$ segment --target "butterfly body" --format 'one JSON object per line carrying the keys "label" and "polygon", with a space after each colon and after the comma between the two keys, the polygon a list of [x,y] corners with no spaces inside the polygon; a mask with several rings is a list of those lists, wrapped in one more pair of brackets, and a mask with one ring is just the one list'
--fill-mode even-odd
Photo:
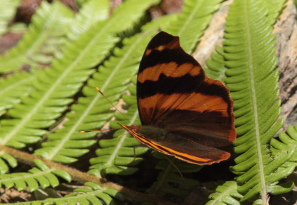
{"label": "butterfly body", "polygon": [[131,126],[125,126],[125,128],[127,128],[132,131],[134,132],[132,133],[137,133],[142,136],[144,136],[148,139],[149,139],[153,140],[157,142],[161,142],[165,140],[166,140],[167,134],[168,136],[168,131],[165,129],[153,126],[146,125],[142,126],[133,125]]}
{"label": "butterfly body", "polygon": [[220,81],[212,79],[206,76],[202,68],[197,61],[180,47],[179,38],[171,35],[165,32],[160,32],[151,41],[148,45],[141,62],[138,74],[137,91],[137,96],[138,108],[142,125],[122,126],[139,141],[149,147],[165,154],[174,156],[187,162],[201,165],[206,164],[210,164],[228,159],[230,154],[217,148],[231,144],[236,139],[236,134],[234,125],[233,102],[229,95],[229,90]]}

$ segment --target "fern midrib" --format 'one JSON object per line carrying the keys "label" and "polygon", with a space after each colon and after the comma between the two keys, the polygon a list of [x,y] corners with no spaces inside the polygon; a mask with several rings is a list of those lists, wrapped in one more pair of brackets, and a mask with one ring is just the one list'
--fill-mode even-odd
{"label": "fern midrib", "polygon": [[[125,140],[128,136],[124,136],[120,137],[119,143],[115,146],[115,148],[113,152],[110,156],[108,161],[107,161],[106,165],[110,165],[114,164],[114,159],[115,161],[116,156],[118,156],[119,149],[120,150],[123,146],[123,144]],[[134,123],[138,116],[138,111],[137,109],[133,116],[131,121],[128,122],[133,123]],[[128,132],[126,131],[125,131],[126,133]]]}
{"label": "fern midrib", "polygon": [[[28,179],[35,178],[41,176],[45,176],[46,174],[51,173],[57,169],[50,168],[50,169],[40,171],[42,172],[34,173],[30,173],[32,172],[24,173],[27,175],[22,175],[14,177],[7,178],[3,179],[0,179],[0,184],[4,184],[5,182],[13,180],[14,181],[19,181],[17,180],[23,181],[27,181],[24,179]],[[11,174],[6,174],[9,175]]]}
{"label": "fern midrib", "polygon": [[209,205],[214,205],[218,204],[223,201],[224,201],[225,198],[232,196],[233,191],[236,190],[237,186],[237,185],[235,182],[234,185],[230,186],[229,185],[227,189],[224,188],[224,190],[222,193],[221,191],[219,197],[216,197],[213,201],[212,203],[208,204]]}
{"label": "fern midrib", "polygon": [[250,31],[251,24],[248,17],[248,5],[247,1],[248,0],[244,1],[244,16],[247,34],[246,36],[247,38],[247,44],[248,50],[247,48],[249,58],[248,61],[248,66],[251,85],[252,100],[255,130],[256,143],[258,156],[259,174],[260,181],[261,187],[261,197],[263,201],[266,201],[266,197],[265,174],[263,165],[263,161],[262,157],[263,155],[261,147],[260,133],[259,130],[260,130],[259,125],[259,116],[257,107],[257,103],[256,86],[255,79],[256,77],[253,70],[254,66],[253,59],[254,59],[253,54],[252,42],[253,37],[251,35],[251,29]]}
{"label": "fern midrib", "polygon": [[[9,137],[5,137],[5,140],[2,141],[4,145],[5,143],[6,145],[7,141],[8,141],[25,125],[38,110],[45,102],[49,97],[56,89],[57,86],[60,85],[61,81],[65,78],[63,77],[70,72],[70,70],[64,70],[67,72],[65,72],[61,75],[62,76],[55,81],[57,82],[52,85],[54,86],[50,86],[49,92],[46,92],[43,98],[41,98],[40,102],[39,100],[36,106],[32,109],[32,111],[27,114],[20,122],[16,127],[8,136]],[[75,60],[74,62],[76,62]],[[67,68],[69,69],[69,67]]]}
{"label": "fern midrib", "polygon": [[[108,193],[104,193],[108,188],[104,186],[98,190],[87,192],[73,192],[77,194],[78,195],[67,196],[59,198],[48,198],[44,200],[38,200],[34,201],[34,204],[48,204],[45,202],[49,202],[51,204],[67,204],[66,202],[70,202],[68,204],[71,204],[71,202],[75,202],[74,204],[81,204],[76,202],[78,202],[79,202],[80,198],[83,198],[82,203],[87,201],[87,202],[91,202],[89,201],[88,201],[88,197],[94,198],[95,197],[97,198],[99,194],[102,198],[103,201],[106,198],[102,196],[102,194],[106,195],[110,195]],[[27,204],[30,205],[32,204],[32,200],[31,202],[26,202],[22,203],[23,205]],[[55,203],[56,202],[58,203]]]}
{"label": "fern midrib", "polygon": [[[50,203],[52,204],[56,204],[53,202],[63,202],[61,203],[55,203],[58,204],[70,204],[72,203],[65,203],[68,202],[76,202],[72,204],[84,204],[83,202],[87,202],[86,204],[93,204],[94,201],[88,200],[88,197],[94,198],[95,197],[102,197],[103,202],[105,198],[102,194],[106,195],[110,195],[108,193],[104,193],[108,188],[104,186],[101,186],[100,189],[93,191],[95,190],[88,192],[73,192],[78,195],[67,196],[60,198],[50,198]],[[41,201],[35,201],[38,202],[46,202],[43,200],[39,200]],[[83,198],[83,200],[79,203],[80,198]],[[103,204],[108,204],[106,203],[100,203]],[[108,200],[107,198],[106,201]],[[112,204],[114,203],[109,203]],[[98,196],[99,195],[101,196]]]}
{"label": "fern midrib", "polygon": [[1,88],[0,92],[0,96],[6,95],[5,94],[5,93],[10,91],[13,90],[18,87],[24,83],[26,83],[27,80],[28,82],[33,80],[35,77],[36,76],[32,76],[28,78],[26,78],[21,80],[16,82],[17,83],[14,83],[10,86],[5,87],[3,90]]}
{"label": "fern midrib", "polygon": [[[67,76],[73,69],[81,60],[89,50],[94,44],[93,42],[97,42],[97,39],[102,37],[102,32],[104,35],[105,28],[101,29],[99,33],[97,33],[96,37],[92,39],[89,43],[85,48],[85,49],[81,51],[79,56],[75,58],[75,59],[64,71],[52,86],[50,86],[50,88],[48,92],[44,95],[33,109],[31,113],[30,111],[20,122],[12,132],[6,137],[5,136],[5,140],[3,139],[2,143],[5,144],[15,135],[36,112],[45,102],[48,98],[56,89]],[[107,28],[109,27],[107,26],[106,26]],[[107,25],[109,24],[104,24]]]}
{"label": "fern midrib", "polygon": [[[98,93],[87,107],[86,110],[79,118],[69,131],[63,138],[59,144],[56,148],[55,151],[51,152],[51,153],[47,159],[53,159],[56,154],[60,151],[69,140],[74,132],[78,130],[79,125],[81,125],[84,120],[88,116],[90,112],[94,107],[97,101],[101,98],[102,98],[102,95]],[[107,79],[103,85],[100,89],[104,91],[108,86],[114,77],[122,66],[128,59],[129,58],[132,51],[137,47],[140,42],[141,44],[141,38],[137,38],[139,39],[134,43],[132,45],[130,49],[124,54],[126,55],[122,57],[119,63],[117,63],[117,65]]]}

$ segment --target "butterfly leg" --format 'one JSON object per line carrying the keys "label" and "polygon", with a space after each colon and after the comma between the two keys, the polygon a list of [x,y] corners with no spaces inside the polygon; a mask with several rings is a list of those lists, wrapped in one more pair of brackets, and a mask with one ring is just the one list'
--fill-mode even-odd
{"label": "butterfly leg", "polygon": [[139,145],[137,145],[133,146],[133,148],[134,156],[133,161],[129,162],[128,166],[129,165],[131,165],[135,162],[136,156],[136,148],[141,147],[147,147],[145,145],[141,144]]}

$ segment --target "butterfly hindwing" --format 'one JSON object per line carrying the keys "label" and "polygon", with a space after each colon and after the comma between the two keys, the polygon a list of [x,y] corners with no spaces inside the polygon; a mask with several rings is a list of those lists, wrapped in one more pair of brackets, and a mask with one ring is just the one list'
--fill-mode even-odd
{"label": "butterfly hindwing", "polygon": [[[210,164],[224,160],[228,159],[231,155],[229,153],[212,147],[201,145],[201,144],[184,137],[176,134],[172,134],[168,133],[163,139],[156,139],[156,137],[152,137],[151,132],[147,132],[142,129],[147,126],[143,126],[138,129],[132,129],[128,126],[122,126],[126,129],[139,141],[149,147],[165,154],[170,155],[187,162],[201,165],[206,164]],[[145,137],[141,132],[146,133]]]}

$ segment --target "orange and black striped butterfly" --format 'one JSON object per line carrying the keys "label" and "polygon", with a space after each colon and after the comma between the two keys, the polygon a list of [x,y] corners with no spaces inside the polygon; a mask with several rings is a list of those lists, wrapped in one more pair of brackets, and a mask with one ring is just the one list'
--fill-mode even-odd
{"label": "orange and black striped butterfly", "polygon": [[216,148],[231,144],[236,139],[236,133],[234,125],[233,102],[229,95],[229,90],[220,81],[212,79],[206,76],[204,71],[196,60],[182,49],[179,42],[179,37],[171,35],[165,32],[160,32],[149,43],[142,58],[138,74],[137,91],[138,109],[142,125],[122,126],[139,141],[145,145],[164,154],[170,155],[190,163],[202,165],[216,163],[230,158],[230,153],[224,151]]}

